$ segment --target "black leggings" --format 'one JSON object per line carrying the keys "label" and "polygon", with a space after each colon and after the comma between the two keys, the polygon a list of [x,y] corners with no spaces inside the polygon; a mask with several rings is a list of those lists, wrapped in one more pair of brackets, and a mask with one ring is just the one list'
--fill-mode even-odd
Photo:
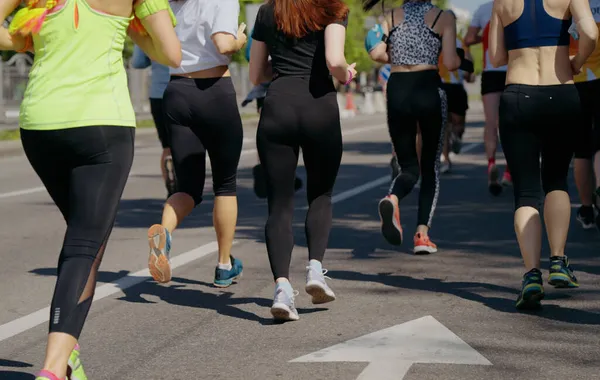
{"label": "black leggings", "polygon": [[170,144],[177,181],[178,191],[192,196],[196,205],[201,204],[206,174],[206,151],[210,157],[213,179],[213,191],[216,196],[232,196],[236,194],[237,169],[243,144],[243,129],[235,92],[231,78],[194,79],[172,76],[164,95],[164,103],[170,140]]}
{"label": "black leggings", "polygon": [[292,226],[294,203],[296,169],[301,147],[307,175],[307,195],[309,207],[306,217],[305,228],[310,259],[322,261],[328,242],[332,221],[332,208],[331,197],[341,160],[343,150],[339,110],[335,91],[333,84],[321,85],[321,89],[315,89],[310,84],[308,79],[293,77],[282,77],[275,80],[270,87],[264,103],[257,132],[257,146],[260,159],[266,175],[268,202],[268,220],[265,228],[267,249],[274,278],[288,278],[292,251],[294,244]]}
{"label": "black leggings", "polygon": [[96,275],[110,234],[112,230],[118,207],[133,160],[135,128],[111,126],[91,126],[61,130],[41,131],[21,130],[21,139],[27,157],[66,221],[67,228],[58,263],[58,276],[51,307],[49,331],[69,334],[78,339],[91,305],[96,285]]}
{"label": "black leggings", "polygon": [[163,103],[163,99],[159,98],[149,98],[151,112],[155,126],[161,145],[163,149],[168,148],[169,137],[168,133],[166,120],[164,108]]}
{"label": "black leggings", "polygon": [[[541,199],[541,189],[546,194],[552,191],[567,191],[567,177],[571,160],[573,156],[577,135],[572,128],[581,125],[582,115],[581,103],[576,87],[572,85],[534,86],[512,84],[507,86],[501,97],[499,120],[499,129],[502,146],[507,163],[510,168],[514,187],[515,209],[526,206],[539,208]],[[542,161],[540,166],[540,156]]]}
{"label": "black leggings", "polygon": [[[440,157],[443,145],[443,139],[447,118],[447,105],[446,94],[440,87],[441,82],[437,71],[427,70],[418,72],[392,73],[387,86],[387,102],[389,131],[399,165],[401,169],[400,174],[393,180],[389,192],[397,196],[400,201],[411,192],[421,175],[422,177],[419,199],[417,225],[424,225],[431,227],[432,219],[439,195],[439,175]],[[422,137],[421,166],[420,168],[416,147],[417,126],[420,127]]]}

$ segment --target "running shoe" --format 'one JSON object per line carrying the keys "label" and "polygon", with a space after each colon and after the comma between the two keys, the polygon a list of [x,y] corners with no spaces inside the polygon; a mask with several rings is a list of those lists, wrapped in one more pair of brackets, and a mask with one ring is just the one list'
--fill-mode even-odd
{"label": "running shoe", "polygon": [[384,238],[392,245],[401,245],[403,238],[403,232],[400,221],[400,210],[397,201],[390,195],[388,195],[379,202],[379,213],[381,221],[381,231]]}
{"label": "running shoe", "polygon": [[420,233],[416,233],[414,237],[414,248],[413,252],[416,254],[428,254],[437,252],[437,247],[429,238],[429,237]]}
{"label": "running shoe", "polygon": [[450,142],[451,150],[456,154],[460,154],[462,147],[462,136],[459,136],[453,132],[451,132],[450,137]]}
{"label": "running shoe", "polygon": [[490,162],[488,165],[488,186],[489,190],[492,195],[497,196],[502,192],[502,187],[498,180],[499,174],[498,168],[495,163]]}
{"label": "running shoe", "polygon": [[68,364],[67,375],[67,380],[87,380],[87,377],[84,371],[80,358],[80,347],[77,343],[69,358]]}
{"label": "running shoe", "polygon": [[[35,380],[63,380],[57,377],[57,376],[50,372],[45,370],[41,370],[36,376]],[[66,380],[68,380],[67,378],[63,379]]]}
{"label": "running shoe", "polygon": [[299,320],[299,315],[297,310],[295,306],[295,298],[300,292],[295,291],[290,295],[281,287],[277,286],[276,289],[273,303],[271,309],[271,313],[275,321],[295,321]]}
{"label": "running shoe", "polygon": [[221,269],[217,266],[215,270],[214,282],[213,283],[216,287],[225,288],[231,286],[235,280],[239,279],[242,275],[243,269],[242,261],[231,256],[230,255],[231,265],[231,270]]}
{"label": "running shoe", "polygon": [[159,224],[155,224],[148,229],[148,239],[150,249],[148,263],[149,270],[154,280],[160,283],[166,283],[170,281],[172,276],[170,262],[171,236],[170,232],[163,226]]}
{"label": "running shoe", "polygon": [[504,171],[501,183],[504,186],[512,186],[512,177],[508,168],[507,166]]}
{"label": "running shoe", "polygon": [[309,265],[305,268],[307,269],[306,284],[305,289],[308,294],[311,295],[313,304],[322,304],[334,301],[336,297],[334,293],[326,282],[326,278],[330,279],[324,275],[327,273],[327,269],[320,270]]}
{"label": "running shoe", "polygon": [[266,180],[263,168],[261,164],[254,166],[253,169],[254,191],[257,197],[263,199],[267,197],[267,193]]}
{"label": "running shoe", "polygon": [[595,227],[595,217],[594,208],[591,206],[582,206],[578,208],[576,219],[581,224],[584,229],[590,229]]}
{"label": "running shoe", "polygon": [[550,258],[550,266],[548,283],[556,288],[575,288],[579,287],[577,279],[569,263],[568,257],[564,256],[555,256]]}
{"label": "running shoe", "polygon": [[524,274],[522,282],[522,289],[516,302],[516,309],[523,310],[540,309],[541,305],[540,301],[544,298],[544,291],[543,287],[542,274],[540,270],[535,268]]}
{"label": "running shoe", "polygon": [[391,160],[390,163],[390,164],[392,171],[391,175],[392,181],[397,177],[399,176],[401,170],[397,160],[397,157],[394,155]]}
{"label": "running shoe", "polygon": [[172,156],[168,155],[170,156],[165,157],[164,165],[166,172],[167,176],[165,184],[168,192],[168,197],[169,197],[177,192],[176,187],[177,187],[176,178],[173,162]]}
{"label": "running shoe", "polygon": [[445,160],[445,161],[441,163],[440,169],[440,173],[445,174],[450,173],[452,169],[452,164],[449,160]]}

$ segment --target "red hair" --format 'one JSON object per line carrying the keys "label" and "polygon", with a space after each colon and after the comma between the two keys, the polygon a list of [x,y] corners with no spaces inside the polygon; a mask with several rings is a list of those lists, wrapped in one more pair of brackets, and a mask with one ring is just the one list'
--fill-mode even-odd
{"label": "red hair", "polygon": [[322,30],[328,25],[332,23],[344,20],[348,15],[349,10],[346,4],[341,0],[269,0],[269,3],[273,6],[275,19],[278,30],[291,37],[301,38],[312,32]]}

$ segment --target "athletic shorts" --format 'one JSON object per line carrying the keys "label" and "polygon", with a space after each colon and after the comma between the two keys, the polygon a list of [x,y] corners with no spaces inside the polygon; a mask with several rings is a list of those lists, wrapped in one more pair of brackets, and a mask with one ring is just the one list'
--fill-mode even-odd
{"label": "athletic shorts", "polygon": [[576,130],[575,158],[586,159],[591,159],[596,151],[600,150],[600,79],[591,81],[576,83],[576,87],[578,91],[581,102],[583,115],[582,119],[582,123]]}
{"label": "athletic shorts", "polygon": [[458,115],[464,117],[468,108],[468,97],[467,93],[463,84],[446,83],[442,83],[441,88],[446,92],[448,104],[448,109],[449,113]]}
{"label": "athletic shorts", "polygon": [[483,71],[481,79],[481,95],[485,95],[491,93],[500,93],[504,91],[506,80],[506,71]]}

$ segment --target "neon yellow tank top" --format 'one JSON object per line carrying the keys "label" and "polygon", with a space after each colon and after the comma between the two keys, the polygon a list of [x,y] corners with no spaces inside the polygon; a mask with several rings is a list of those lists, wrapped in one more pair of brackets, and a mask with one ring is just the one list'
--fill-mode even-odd
{"label": "neon yellow tank top", "polygon": [[98,125],[135,127],[135,115],[129,93],[127,77],[123,60],[123,50],[128,26],[131,19],[105,14],[92,9],[85,0],[67,0],[63,7],[47,16],[39,33],[33,36],[35,55],[23,101],[20,110],[20,127],[29,130],[55,130]]}

